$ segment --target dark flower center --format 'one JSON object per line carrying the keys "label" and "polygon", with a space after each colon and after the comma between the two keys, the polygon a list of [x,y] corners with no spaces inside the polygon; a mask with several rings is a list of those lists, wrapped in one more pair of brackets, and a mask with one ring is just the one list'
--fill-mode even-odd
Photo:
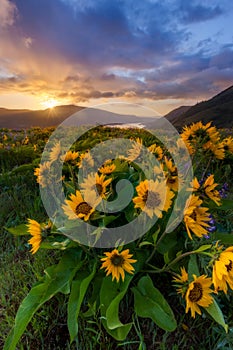
{"label": "dark flower center", "polygon": [[197,221],[197,215],[195,211],[193,211],[193,213],[189,216],[195,221]]}
{"label": "dark flower center", "polygon": [[146,203],[147,208],[154,208],[158,206],[161,202],[160,196],[159,194],[154,192],[150,192],[146,191],[142,198],[144,202],[145,203]]}
{"label": "dark flower center", "polygon": [[195,133],[196,137],[200,137],[203,138],[207,137],[209,140],[209,136],[206,131],[207,130],[202,129],[198,129]]}
{"label": "dark flower center", "polygon": [[110,258],[112,264],[115,266],[120,266],[120,267],[122,266],[124,262],[124,258],[120,255],[116,253]]}
{"label": "dark flower center", "polygon": [[177,169],[175,170],[171,172],[170,171],[170,175],[174,177],[175,176],[177,176],[178,172],[177,174]]}
{"label": "dark flower center", "polygon": [[85,202],[80,202],[82,203],[79,203],[76,207],[75,211],[76,215],[83,214],[87,215],[92,209],[92,208],[89,204]]}
{"label": "dark flower center", "polygon": [[171,178],[170,176],[167,180],[168,183],[172,184],[176,183],[176,179],[177,180],[175,176],[175,178],[173,177]]}
{"label": "dark flower center", "polygon": [[190,291],[189,296],[190,301],[193,302],[197,302],[201,299],[203,295],[203,291],[202,286],[200,283],[196,282],[194,282],[194,288]]}
{"label": "dark flower center", "polygon": [[194,137],[193,136],[191,133],[188,137],[188,141],[192,141]]}
{"label": "dark flower center", "polygon": [[98,194],[101,195],[103,192],[103,186],[102,185],[97,183],[95,186]]}
{"label": "dark flower center", "polygon": [[232,267],[232,262],[230,259],[230,263],[227,265],[225,265],[227,269],[227,272],[230,272],[231,271],[233,266]]}

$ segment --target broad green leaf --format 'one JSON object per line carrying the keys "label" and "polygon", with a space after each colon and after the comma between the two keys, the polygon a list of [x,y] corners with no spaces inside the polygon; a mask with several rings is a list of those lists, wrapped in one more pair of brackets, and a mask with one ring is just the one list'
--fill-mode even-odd
{"label": "broad green leaf", "polygon": [[213,238],[214,240],[218,240],[222,243],[226,245],[233,245],[233,232],[231,233],[222,233],[216,232],[213,234]]}
{"label": "broad green leaf", "polygon": [[214,298],[214,301],[210,306],[205,308],[205,309],[212,317],[215,321],[223,327],[226,333],[228,332],[228,326],[225,322],[224,317],[220,308],[218,304]]}
{"label": "broad green leaf", "polygon": [[118,313],[119,311],[119,304],[122,299],[126,293],[128,288],[129,284],[133,277],[132,275],[126,275],[124,282],[120,281],[119,283],[112,281],[111,276],[104,278],[101,288],[100,293],[101,315],[103,318],[102,322],[105,328],[109,334],[117,340],[124,340],[130,330],[132,325],[131,323],[123,324],[120,322]]}
{"label": "broad green leaf", "polygon": [[82,251],[77,249],[72,249],[64,255],[58,265],[54,265],[50,267],[45,270],[45,276],[42,282],[37,283],[31,290],[25,298],[21,304],[16,315],[15,324],[10,333],[4,346],[4,350],[14,350],[20,338],[24,332],[26,328],[32,317],[35,313],[44,303],[50,299],[59,292],[68,292],[70,288],[70,284],[76,272],[81,266],[82,262],[80,262]]}
{"label": "broad green leaf", "polygon": [[175,330],[177,325],[174,316],[173,312],[165,299],[158,289],[154,287],[152,280],[149,276],[143,276],[139,281],[137,287],[132,288],[134,295],[134,304],[136,314],[141,317],[146,318],[150,318],[161,328],[167,331],[171,331]]}
{"label": "broad green leaf", "polygon": [[[124,326],[119,319],[118,312],[119,314],[119,306],[120,302],[123,298],[128,288],[128,286],[132,278],[129,278],[127,275],[128,279],[128,280],[125,281],[125,287],[122,292],[119,293],[113,300],[107,309],[106,312],[107,325],[109,329],[115,329]],[[131,329],[131,324],[130,327]]]}
{"label": "broad green leaf", "polygon": [[19,226],[9,228],[5,227],[5,231],[6,230],[12,234],[15,235],[19,236],[24,235],[29,235],[28,228],[26,224],[22,224],[18,225]]}
{"label": "broad green leaf", "polygon": [[127,335],[131,328],[132,324],[130,323],[126,324],[122,324],[119,318],[119,306],[120,302],[123,298],[127,291],[130,283],[136,273],[140,271],[148,255],[146,251],[137,251],[133,257],[138,261],[133,264],[135,271],[134,275],[126,273],[124,282],[120,281],[118,284],[115,280],[113,282],[110,276],[103,279],[103,281],[100,292],[100,300],[102,321],[105,328],[110,335],[117,340],[121,341],[125,339]]}
{"label": "broad green leaf", "polygon": [[164,254],[170,250],[176,245],[177,245],[177,236],[175,232],[171,233],[167,233],[158,245],[157,248],[158,252],[162,254]]}
{"label": "broad green leaf", "polygon": [[189,281],[190,283],[193,279],[193,275],[194,273],[197,277],[198,276],[200,275],[199,270],[197,263],[197,260],[196,255],[190,255],[188,266],[188,271]]}
{"label": "broad green leaf", "polygon": [[71,291],[68,303],[68,318],[67,322],[70,336],[70,342],[72,343],[77,335],[78,333],[78,318],[81,306],[82,303],[88,287],[91,281],[95,274],[96,269],[96,265],[95,263],[92,271],[91,274],[87,274],[89,273],[83,271],[79,273],[77,279],[73,280],[71,288]]}
{"label": "broad green leaf", "polygon": [[102,270],[97,272],[96,273],[92,281],[92,291],[90,296],[88,300],[88,304],[89,304],[91,309],[94,308],[92,307],[95,303],[97,308],[98,308],[100,304],[100,291],[103,280],[104,277],[102,273],[103,272]]}

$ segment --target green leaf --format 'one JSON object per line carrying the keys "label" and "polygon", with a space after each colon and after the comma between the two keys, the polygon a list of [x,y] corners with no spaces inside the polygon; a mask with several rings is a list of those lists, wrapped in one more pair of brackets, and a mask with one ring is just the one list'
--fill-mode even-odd
{"label": "green leaf", "polygon": [[112,222],[118,219],[119,217],[119,215],[111,215],[109,216],[104,216],[103,219],[103,223],[105,227]]}
{"label": "green leaf", "polygon": [[25,235],[29,235],[28,228],[26,224],[21,224],[15,227],[11,227],[11,228],[4,227],[7,231],[14,235],[20,236]]}
{"label": "green leaf", "polygon": [[128,288],[129,284],[133,277],[132,275],[126,275],[124,282],[118,282],[112,281],[110,276],[105,278],[104,279],[101,288],[100,293],[101,315],[103,318],[102,322],[105,328],[109,334],[117,340],[121,341],[125,339],[132,326],[132,323],[124,324],[120,322],[118,314],[119,310],[119,304],[122,299],[126,293]]}
{"label": "green leaf", "polygon": [[77,249],[73,249],[66,253],[61,260],[58,265],[54,265],[50,267],[45,270],[45,276],[42,282],[37,283],[31,290],[25,298],[21,304],[16,315],[15,324],[10,333],[4,346],[4,350],[14,350],[20,338],[24,332],[26,328],[32,317],[35,313],[44,303],[50,299],[59,292],[67,293],[70,289],[70,284],[76,272],[80,267],[82,265],[81,258],[82,251]]}
{"label": "green leaf", "polygon": [[153,234],[152,236],[154,244],[156,244],[160,230],[160,226]]}
{"label": "green leaf", "polygon": [[122,327],[128,328],[129,326],[129,330],[131,328],[131,324],[125,325],[123,325],[119,319],[118,312],[119,314],[119,306],[120,302],[123,298],[128,288],[131,278],[128,277],[128,281],[126,281],[123,291],[118,294],[113,300],[110,304],[106,311],[106,313],[107,325],[109,329],[114,329],[124,326]]}
{"label": "green leaf", "polygon": [[167,233],[158,245],[157,248],[158,252],[162,254],[164,254],[170,250],[176,245],[177,245],[177,237],[176,232],[171,232],[173,233]]}
{"label": "green leaf", "polygon": [[135,210],[133,202],[131,203],[125,208],[124,213],[126,220],[129,222],[133,221],[137,215]]}
{"label": "green leaf", "polygon": [[207,250],[211,248],[211,244],[207,244],[209,245],[203,245],[199,247],[199,248],[194,251],[196,252],[201,252]]}
{"label": "green leaf", "polygon": [[91,274],[87,274],[89,273],[83,271],[79,273],[78,278],[72,281],[71,291],[68,303],[68,318],[67,322],[70,336],[70,342],[72,343],[77,335],[78,333],[78,318],[81,306],[82,303],[88,287],[91,281],[95,274],[96,270],[96,264],[94,264]]}
{"label": "green leaf", "polygon": [[130,283],[136,273],[140,271],[145,262],[148,255],[147,251],[142,251],[138,250],[133,257],[138,261],[133,264],[135,271],[134,275],[126,273],[124,282],[120,281],[118,284],[116,281],[112,281],[111,277],[104,277],[100,292],[100,300],[102,321],[105,328],[108,333],[114,338],[121,341],[125,339],[132,326],[132,323],[122,324],[119,318],[119,306],[120,302],[123,298],[127,291]]}
{"label": "green leaf", "polygon": [[102,227],[98,227],[98,228],[94,230],[91,234],[93,236],[95,236],[95,239],[93,245],[94,247],[98,241],[101,237],[104,230],[104,228]]}
{"label": "green leaf", "polygon": [[223,327],[226,333],[228,332],[228,326],[225,322],[224,317],[220,308],[218,304],[215,299],[214,299],[213,303],[210,306],[205,308],[205,309],[212,317],[215,321]]}
{"label": "green leaf", "polygon": [[167,331],[171,331],[175,330],[177,326],[175,318],[172,310],[167,302],[163,296],[157,288],[155,288],[151,279],[149,276],[143,276],[139,281],[137,287],[132,288],[134,295],[134,305],[136,314],[141,317],[146,318],[150,318],[161,328]]}
{"label": "green leaf", "polygon": [[21,175],[19,174],[26,175],[24,174],[28,171],[30,171],[30,172],[34,170],[34,165],[32,164],[25,164],[21,165],[11,171],[11,175]]}
{"label": "green leaf", "polygon": [[141,247],[146,245],[150,245],[154,246],[154,244],[148,241],[144,241],[139,244],[139,248],[141,248]]}
{"label": "green leaf", "polygon": [[190,283],[193,279],[193,275],[194,273],[197,277],[198,276],[200,275],[199,270],[197,263],[197,259],[196,255],[190,255],[188,266],[188,271],[189,281]]}
{"label": "green leaf", "polygon": [[221,200],[221,204],[222,205],[218,206],[216,204],[212,204],[210,205],[211,209],[213,206],[215,210],[232,210],[233,206],[233,200],[227,199],[223,199]]}
{"label": "green leaf", "polygon": [[168,264],[170,262],[169,253],[170,252],[166,252],[164,255],[164,260],[165,264]]}
{"label": "green leaf", "polygon": [[221,233],[215,232],[213,235],[213,239],[216,240],[222,241],[220,242],[226,245],[233,245],[233,232],[231,233]]}
{"label": "green leaf", "polygon": [[115,159],[114,163],[116,167],[114,172],[121,173],[121,172],[124,173],[128,173],[128,163],[119,159]]}
{"label": "green leaf", "polygon": [[77,243],[72,241],[64,236],[58,236],[58,235],[54,237],[48,237],[44,242],[43,240],[40,246],[40,249],[58,249],[63,250],[74,247],[77,247]]}
{"label": "green leaf", "polygon": [[[89,297],[88,301],[89,309],[93,310],[93,306],[95,305],[95,307],[99,308],[100,304],[100,300],[99,302],[100,296],[100,291],[104,276],[103,275],[102,270],[97,272],[96,273],[92,281],[92,291],[90,296]],[[82,315],[86,316],[86,312]],[[88,313],[87,316],[88,318]]]}

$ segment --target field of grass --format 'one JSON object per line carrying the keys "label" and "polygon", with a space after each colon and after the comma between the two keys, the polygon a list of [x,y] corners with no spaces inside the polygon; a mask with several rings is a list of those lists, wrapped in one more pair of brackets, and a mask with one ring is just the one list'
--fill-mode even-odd
{"label": "field of grass", "polygon": [[[120,305],[120,320],[127,324],[133,315],[133,325],[125,341],[116,341],[106,332],[101,322],[101,316],[97,311],[92,318],[85,317],[85,305],[79,320],[79,335],[71,345],[67,325],[67,311],[68,296],[61,293],[56,294],[53,298],[44,304],[33,317],[26,331],[17,346],[18,350],[70,350],[112,349],[164,350],[195,349],[228,350],[233,349],[233,292],[229,291],[227,295],[222,297],[218,300],[229,327],[228,333],[209,316],[205,314],[195,316],[195,320],[185,313],[185,302],[166,279],[166,275],[154,274],[153,282],[166,298],[176,316],[178,326],[174,332],[168,332],[158,327],[151,319],[138,317],[133,314],[132,304],[132,291],[127,294]],[[58,262],[63,254],[62,250],[52,250],[40,249],[34,256],[30,252],[30,247],[28,243],[29,236],[14,236],[6,229],[26,223],[29,217],[42,223],[47,217],[40,197],[39,188],[34,175],[34,170],[39,164],[42,151],[53,129],[46,129],[34,128],[29,130],[15,130],[0,129],[0,229],[1,241],[0,264],[0,348],[2,348],[13,325],[18,307],[33,285],[42,278],[45,268]],[[89,133],[75,145],[75,150],[82,152],[101,141],[108,139],[109,133],[114,137],[120,133],[125,137],[141,138],[147,146],[151,144],[149,134],[142,130],[113,130],[99,128]],[[215,169],[218,178],[222,183],[227,182],[229,187],[228,199],[232,199],[233,180],[232,182],[233,168],[232,159],[222,161]],[[233,208],[220,213],[217,222],[218,227],[223,231],[229,233],[233,232]],[[225,131],[228,135],[231,131]]]}

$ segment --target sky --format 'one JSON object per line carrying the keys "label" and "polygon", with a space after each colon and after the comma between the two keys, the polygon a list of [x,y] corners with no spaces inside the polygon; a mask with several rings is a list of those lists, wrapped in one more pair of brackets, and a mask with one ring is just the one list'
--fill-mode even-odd
{"label": "sky", "polygon": [[53,105],[74,104],[82,106],[90,106],[112,102],[130,102],[148,106],[163,115],[173,109],[182,105],[192,105],[211,97],[233,84],[233,2],[229,0],[163,0],[16,0],[0,0],[0,107],[11,108],[44,109]]}

